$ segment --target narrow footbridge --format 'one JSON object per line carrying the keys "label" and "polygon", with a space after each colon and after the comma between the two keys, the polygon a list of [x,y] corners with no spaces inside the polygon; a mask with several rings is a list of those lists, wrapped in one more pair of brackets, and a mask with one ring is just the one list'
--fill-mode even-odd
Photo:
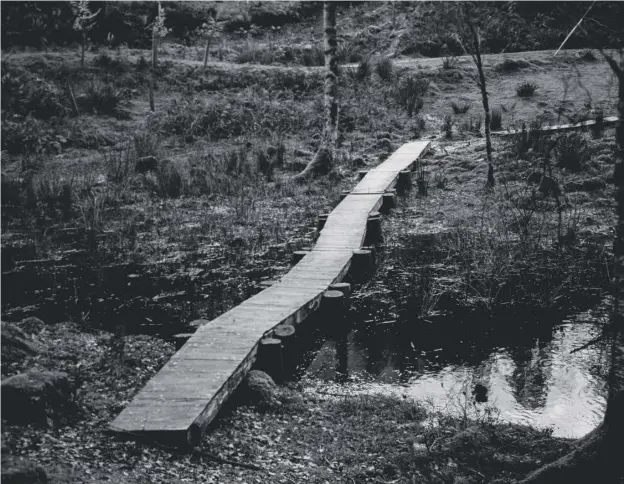
{"label": "narrow footbridge", "polygon": [[412,169],[415,162],[428,148],[428,141],[406,143],[385,161],[367,173],[357,185],[337,206],[329,215],[313,249],[276,283],[205,325],[201,326],[161,370],[146,385],[110,425],[112,431],[177,442],[198,443],[206,429],[226,400],[231,395],[255,362],[260,340],[271,334],[276,327],[285,324],[296,325],[318,308],[323,293],[333,284],[341,281],[349,269],[354,252],[361,248],[364,241],[369,214],[380,207],[385,193],[395,185],[401,171]]}

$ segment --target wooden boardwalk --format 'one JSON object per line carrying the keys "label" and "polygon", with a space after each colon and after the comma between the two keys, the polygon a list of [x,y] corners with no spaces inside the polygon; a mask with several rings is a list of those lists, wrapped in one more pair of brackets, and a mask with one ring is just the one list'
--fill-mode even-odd
{"label": "wooden boardwalk", "polygon": [[[557,131],[562,131],[580,129],[584,129],[596,124],[596,120],[588,120],[577,123],[571,124],[556,125],[542,127],[538,130],[542,132]],[[520,128],[519,130],[494,131],[490,134],[497,136],[511,136],[523,132]],[[604,117],[603,123],[605,127],[611,126],[617,123],[619,119],[617,116]],[[528,125],[526,129],[529,129]]]}
{"label": "wooden boardwalk", "polygon": [[181,443],[197,443],[223,404],[236,388],[255,361],[259,341],[280,324],[297,324],[318,308],[322,294],[333,283],[341,281],[348,271],[354,250],[362,248],[369,213],[380,207],[383,194],[396,183],[399,173],[403,170],[412,168],[415,161],[428,147],[428,141],[406,143],[387,160],[369,172],[330,214],[313,249],[276,283],[205,325],[201,326],[188,341],[146,385],[110,425],[111,431],[139,435]]}

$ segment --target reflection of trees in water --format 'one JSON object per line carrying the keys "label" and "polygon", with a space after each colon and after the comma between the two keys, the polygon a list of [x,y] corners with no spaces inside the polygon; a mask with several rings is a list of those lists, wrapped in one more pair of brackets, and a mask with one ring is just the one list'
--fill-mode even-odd
{"label": "reflection of trees in water", "polygon": [[547,398],[547,382],[551,376],[552,370],[550,363],[550,359],[552,348],[544,342],[537,339],[531,348],[516,348],[508,351],[515,365],[515,369],[509,378],[510,385],[512,393],[519,404],[528,409],[535,410],[545,407]]}

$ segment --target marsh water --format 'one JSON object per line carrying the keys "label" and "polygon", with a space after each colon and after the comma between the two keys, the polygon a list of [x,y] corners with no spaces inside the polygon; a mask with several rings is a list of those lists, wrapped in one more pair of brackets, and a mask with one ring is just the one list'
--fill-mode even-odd
{"label": "marsh water", "polygon": [[[586,434],[599,424],[603,416],[606,400],[605,376],[608,369],[605,347],[595,346],[573,352],[597,336],[606,313],[603,307],[596,310],[572,315],[554,320],[530,321],[512,330],[508,320],[497,321],[483,333],[470,321],[458,322],[433,321],[429,323],[412,324],[377,321],[355,324],[344,331],[323,336],[306,370],[307,377],[328,381],[357,382],[364,391],[368,385],[376,391],[397,393],[418,399],[441,410],[460,413],[466,408],[470,411],[482,411],[487,405],[501,421],[552,429],[555,436],[577,438]],[[476,403],[472,396],[476,384],[487,387],[487,403]]]}

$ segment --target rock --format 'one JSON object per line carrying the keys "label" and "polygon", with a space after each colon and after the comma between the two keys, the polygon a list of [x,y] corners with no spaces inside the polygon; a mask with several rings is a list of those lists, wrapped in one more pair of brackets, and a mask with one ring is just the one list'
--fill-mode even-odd
{"label": "rock", "polygon": [[158,164],[158,159],[154,156],[148,156],[137,159],[135,166],[135,172],[140,173],[145,173],[157,170]]}
{"label": "rock", "polygon": [[36,343],[31,340],[30,336],[25,333],[18,327],[10,323],[1,322],[1,347],[3,364],[20,360],[29,355],[34,355],[39,353],[42,349]]}
{"label": "rock", "polygon": [[48,483],[48,477],[45,470],[34,462],[24,458],[18,457],[8,454],[3,451],[1,460],[2,474],[2,484],[20,484],[27,483],[31,484]]}
{"label": "rock", "polygon": [[40,319],[36,317],[28,317],[23,319],[19,324],[20,329],[29,334],[37,334],[41,332],[45,327],[45,323]]}
{"label": "rock", "polygon": [[270,376],[265,372],[257,370],[253,370],[248,373],[245,382],[250,400],[259,403],[265,403],[271,405],[281,405],[280,399],[281,393],[278,387]]}
{"label": "rock", "polygon": [[33,423],[46,423],[47,419],[60,417],[71,405],[73,398],[73,387],[67,374],[62,372],[31,370],[30,371],[7,378],[1,383],[2,418],[10,423],[22,424]]}

